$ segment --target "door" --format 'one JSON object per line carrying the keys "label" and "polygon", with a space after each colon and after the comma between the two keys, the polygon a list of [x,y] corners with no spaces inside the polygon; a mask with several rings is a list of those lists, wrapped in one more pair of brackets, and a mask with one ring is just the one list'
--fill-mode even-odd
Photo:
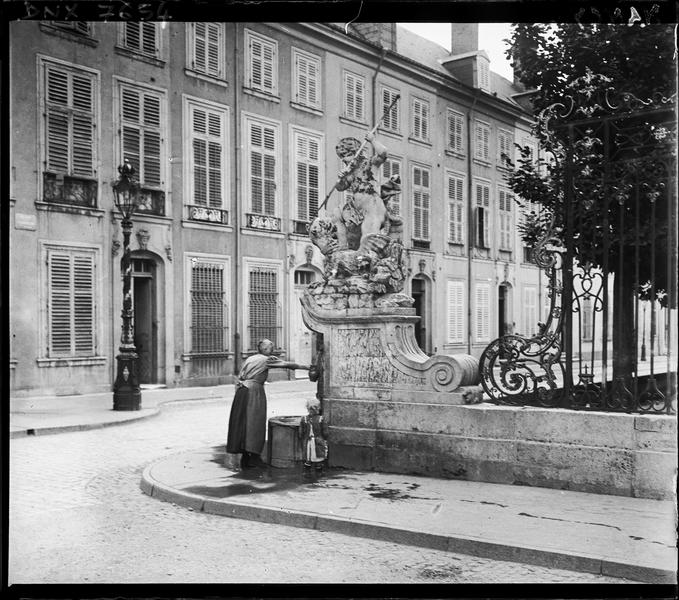
{"label": "door", "polygon": [[[299,269],[294,272],[294,284],[293,305],[291,308],[291,355],[290,359],[297,363],[310,365],[312,359],[313,345],[312,332],[307,328],[302,319],[301,303],[300,301],[306,288],[316,279],[315,272],[310,270]],[[295,370],[295,378],[304,378],[308,377],[308,371],[304,370]]]}
{"label": "door", "polygon": [[137,364],[139,384],[157,384],[157,324],[155,310],[155,264],[152,260],[142,259],[133,259],[132,262],[135,344],[138,356]]}
{"label": "door", "polygon": [[415,325],[415,337],[420,348],[427,354],[426,329],[426,285],[424,280],[416,278],[412,279],[412,296],[414,300],[413,308],[414,306],[416,313],[420,318]]}

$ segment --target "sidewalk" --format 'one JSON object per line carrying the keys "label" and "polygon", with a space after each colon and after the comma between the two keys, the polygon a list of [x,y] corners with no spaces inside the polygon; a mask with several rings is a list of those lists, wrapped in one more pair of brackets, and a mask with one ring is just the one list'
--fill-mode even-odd
{"label": "sidewalk", "polygon": [[[331,469],[317,480],[304,480],[299,469],[258,468],[241,471],[234,469],[222,446],[168,456],[147,466],[142,475],[141,489],[152,497],[208,513],[340,533],[496,559],[612,576],[638,582],[677,583],[676,504],[672,502],[549,489],[371,472],[359,472]],[[158,414],[164,403],[233,396],[233,385],[208,388],[188,388],[143,390],[142,410],[127,413],[112,411],[112,394],[50,398],[13,399],[10,420],[12,437],[71,431],[118,424]],[[270,398],[313,393],[316,384],[301,380],[270,383],[267,391]]]}

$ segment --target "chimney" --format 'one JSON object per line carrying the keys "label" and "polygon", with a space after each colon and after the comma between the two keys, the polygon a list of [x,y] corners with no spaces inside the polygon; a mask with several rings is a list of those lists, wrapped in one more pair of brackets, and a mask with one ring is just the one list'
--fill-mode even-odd
{"label": "chimney", "polygon": [[361,36],[368,41],[389,50],[394,51],[396,48],[396,23],[358,23],[356,22],[352,24],[353,29]]}
{"label": "chimney", "polygon": [[456,55],[465,54],[471,52],[475,52],[479,50],[479,23],[451,23],[451,55]]}

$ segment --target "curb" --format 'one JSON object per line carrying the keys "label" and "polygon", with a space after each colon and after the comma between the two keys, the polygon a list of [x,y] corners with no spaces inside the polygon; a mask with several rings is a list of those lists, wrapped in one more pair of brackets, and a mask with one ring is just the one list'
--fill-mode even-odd
{"label": "curb", "polygon": [[457,553],[490,559],[522,563],[551,568],[598,574],[646,583],[676,583],[676,572],[668,570],[608,560],[591,555],[570,553],[518,545],[510,545],[462,535],[444,535],[388,526],[359,519],[334,517],[303,511],[297,511],[269,506],[255,506],[231,500],[213,500],[199,495],[182,492],[156,481],[150,473],[154,463],[144,468],[139,488],[148,496],[201,512],[223,516],[337,533],[389,542]]}

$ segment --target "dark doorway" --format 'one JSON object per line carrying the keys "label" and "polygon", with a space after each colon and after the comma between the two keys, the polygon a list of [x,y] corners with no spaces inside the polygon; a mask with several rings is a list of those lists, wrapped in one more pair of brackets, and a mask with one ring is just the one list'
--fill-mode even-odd
{"label": "dark doorway", "polygon": [[500,285],[498,291],[498,337],[512,332],[506,331],[506,326],[508,322],[507,315],[507,287],[504,285]]}
{"label": "dark doorway", "polygon": [[137,362],[139,383],[144,384],[157,384],[157,323],[155,305],[155,264],[152,260],[140,259],[132,259],[132,265],[133,285],[135,346],[139,357]]}
{"label": "dark doorway", "polygon": [[427,352],[426,335],[426,286],[424,280],[414,278],[412,281],[411,294],[414,300],[413,309],[415,307],[416,315],[420,317],[419,321],[415,325],[415,335],[418,345],[425,353]]}

